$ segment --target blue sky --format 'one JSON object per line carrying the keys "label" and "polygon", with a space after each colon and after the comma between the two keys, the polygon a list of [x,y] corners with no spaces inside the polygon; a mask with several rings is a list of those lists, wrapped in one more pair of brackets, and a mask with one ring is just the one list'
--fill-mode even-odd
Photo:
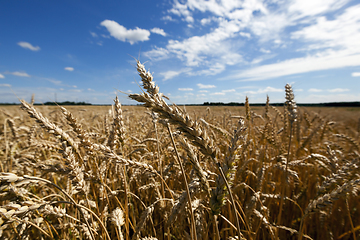
{"label": "blue sky", "polygon": [[139,58],[152,73],[161,91],[176,103],[231,102],[244,102],[246,95],[252,103],[264,103],[268,94],[271,102],[284,102],[284,87],[286,83],[292,84],[298,103],[345,101],[360,101],[360,5],[358,1],[342,0],[184,0],[149,1],[127,0],[118,1],[68,0],[59,1],[37,0],[18,1],[1,1],[0,9],[0,102],[18,102],[17,97],[28,101],[34,93],[36,102],[56,101],[84,101],[96,104],[111,104],[117,93],[123,104],[135,103],[116,90],[128,93],[139,93],[139,79],[135,67],[136,63],[133,57]]}

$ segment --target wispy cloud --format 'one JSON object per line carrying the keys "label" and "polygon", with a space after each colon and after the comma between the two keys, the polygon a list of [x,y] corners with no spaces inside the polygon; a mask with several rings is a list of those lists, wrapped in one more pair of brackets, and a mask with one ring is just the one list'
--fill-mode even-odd
{"label": "wispy cloud", "polygon": [[317,94],[312,94],[307,96],[304,98],[302,98],[298,99],[298,102],[305,103],[317,103],[332,102],[336,101],[337,102],[359,101],[359,99],[358,94],[323,94],[315,93]]}
{"label": "wispy cloud", "polygon": [[321,89],[311,88],[307,91],[309,92],[318,93],[319,92],[323,92],[323,90]]}
{"label": "wispy cloud", "polygon": [[164,30],[156,27],[154,29],[153,27],[150,31],[153,33],[161,35],[165,37],[166,35],[167,37],[167,35]]}
{"label": "wispy cloud", "polygon": [[205,89],[216,88],[216,86],[214,85],[206,85],[199,83],[196,85],[201,89]]}
{"label": "wispy cloud", "polygon": [[167,49],[158,47],[155,47],[151,50],[143,53],[144,55],[145,56],[151,59],[156,61],[163,60],[169,58],[169,53],[170,53]]}
{"label": "wispy cloud", "polygon": [[5,78],[5,76],[1,74],[0,73],[0,78],[3,78],[1,79]]}
{"label": "wispy cloud", "polygon": [[307,91],[313,93],[327,92],[332,93],[341,93],[350,91],[350,89],[342,88],[326,89],[319,89],[315,88],[311,88]]}
{"label": "wispy cloud", "polygon": [[179,91],[193,91],[193,88],[178,88]]}
{"label": "wispy cloud", "polygon": [[39,51],[40,49],[39,45],[38,47],[37,45],[36,47],[31,44],[27,42],[18,42],[17,44],[22,47],[26,49],[28,49],[32,51]]}
{"label": "wispy cloud", "polygon": [[70,71],[74,71],[74,68],[72,67],[65,67],[64,70],[72,72]]}
{"label": "wispy cloud", "polygon": [[48,81],[56,85],[63,85],[62,82],[62,81],[51,78],[40,78],[40,79]]}
{"label": "wispy cloud", "polygon": [[245,91],[246,94],[260,94],[264,93],[277,92],[282,92],[285,90],[281,89],[280,89],[268,86],[269,87],[263,88],[261,88],[256,91]]}
{"label": "wispy cloud", "polygon": [[291,59],[282,61],[253,68],[241,71],[238,71],[234,74],[222,78],[223,80],[230,79],[234,79],[246,81],[254,81],[270,79],[272,78],[290,75],[310,72],[315,71],[331,69],[360,65],[359,58],[360,60],[360,52],[354,54],[354,52],[346,50],[335,51],[331,50],[328,50],[317,54],[304,57]]}
{"label": "wispy cloud", "polygon": [[[247,0],[241,1],[214,1],[200,0],[196,1],[186,0],[182,1],[175,1],[168,13],[181,17],[181,21],[202,26],[212,23],[212,26],[209,31],[202,35],[193,35],[182,40],[174,39],[169,40],[166,46],[161,48],[155,47],[146,54],[158,56],[157,60],[168,58],[170,54],[183,61],[186,66],[191,67],[190,75],[217,75],[224,72],[228,67],[243,63],[254,63],[259,64],[278,55],[276,48],[288,48],[292,45],[298,47],[291,50],[301,52],[297,57],[278,58],[272,63],[233,72],[227,71],[228,75],[220,79],[251,81],[263,80],[302,73],[353,66],[359,66],[360,52],[360,33],[359,28],[360,14],[360,4],[351,6],[336,14],[330,15],[341,9],[351,0],[322,0],[312,1],[296,0],[285,2],[277,1],[267,2]],[[248,56],[245,62],[241,49],[241,44],[250,40],[259,53]],[[208,13],[208,17],[199,19],[195,18],[197,12]],[[289,26],[296,26],[290,30]]]}
{"label": "wispy cloud", "polygon": [[350,75],[353,77],[360,77],[360,72],[354,72]]}
{"label": "wispy cloud", "polygon": [[128,43],[133,44],[139,41],[145,41],[149,40],[150,32],[148,30],[137,27],[134,29],[127,29],[123,26],[114,21],[110,20],[104,20],[104,21],[100,23],[100,25],[105,27],[109,31],[110,35],[118,40],[125,42],[130,42]]}
{"label": "wispy cloud", "polygon": [[13,72],[7,72],[4,74],[10,74],[15,76],[24,77],[30,77],[30,75],[25,72],[22,72],[17,71]]}
{"label": "wispy cloud", "polygon": [[74,92],[79,93],[84,91],[81,89],[70,89],[68,91],[70,92]]}
{"label": "wispy cloud", "polygon": [[210,95],[225,95],[225,92],[213,92],[215,93],[210,93]]}
{"label": "wispy cloud", "polygon": [[161,20],[168,21],[176,21],[170,16],[169,15],[162,17]]}
{"label": "wispy cloud", "polygon": [[163,81],[165,81],[173,78],[183,73],[188,71],[188,69],[182,69],[177,71],[169,70],[171,71],[162,72],[159,74],[163,76]]}
{"label": "wispy cloud", "polygon": [[188,10],[188,6],[177,1],[175,1],[174,4],[173,8],[169,10],[169,12],[178,16],[183,16],[183,20],[190,23],[194,22],[194,18],[190,15],[192,15],[190,11]]}
{"label": "wispy cloud", "polygon": [[[187,66],[196,67],[209,65],[210,66],[218,66],[233,65],[242,61],[242,56],[238,53],[235,52],[231,45],[227,44],[224,44],[224,41],[235,36],[240,29],[240,27],[237,23],[223,19],[219,21],[219,26],[213,31],[202,36],[194,36],[181,41],[175,40],[169,40],[166,49],[174,54],[178,58],[185,61]],[[221,71],[217,72],[218,73],[223,71],[225,67],[221,67]]]}
{"label": "wispy cloud", "polygon": [[337,93],[346,92],[350,91],[350,89],[338,88],[334,88],[336,89],[329,89],[326,91],[333,93]]}
{"label": "wispy cloud", "polygon": [[[344,13],[338,16],[334,19],[329,19],[324,16],[317,17],[315,23],[292,33],[292,39],[300,39],[313,44],[308,45],[308,49],[319,49],[339,47],[343,49],[352,49],[356,51],[359,51],[360,44],[358,40],[360,36],[359,28],[358,23],[360,20],[360,15],[358,14],[360,10],[360,5],[356,5],[346,9]],[[346,1],[339,1],[343,3]],[[311,2],[317,2],[316,0]]]}
{"label": "wispy cloud", "polygon": [[90,34],[93,35],[91,36],[95,38],[99,36],[94,32],[91,32],[90,30]]}
{"label": "wispy cloud", "polygon": [[237,90],[233,89],[230,89],[226,90],[222,90],[222,92],[227,93],[231,92],[235,92]]}
{"label": "wispy cloud", "polygon": [[11,87],[11,85],[9,84],[0,84],[0,87]]}

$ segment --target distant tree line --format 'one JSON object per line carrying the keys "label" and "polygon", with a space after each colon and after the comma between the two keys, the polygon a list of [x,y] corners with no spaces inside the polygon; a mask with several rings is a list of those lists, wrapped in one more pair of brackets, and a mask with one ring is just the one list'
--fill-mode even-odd
{"label": "distant tree line", "polygon": [[81,102],[77,102],[65,101],[63,102],[46,102],[43,104],[33,104],[36,105],[92,105],[91,103]]}
{"label": "distant tree line", "polygon": [[[357,102],[341,102],[319,103],[297,103],[298,106],[320,107],[360,107],[360,103],[359,101]],[[196,106],[242,106],[246,105],[244,103],[232,102],[227,103],[219,102],[205,102],[202,104],[179,104],[177,105]],[[36,103],[33,105],[92,105],[91,103],[81,102],[75,102],[66,101],[62,102],[54,102]],[[263,103],[252,103],[251,106],[264,106],[267,104]],[[0,103],[0,105],[19,105],[19,103]],[[285,104],[283,103],[272,103],[269,105],[276,106],[282,106]],[[106,106],[111,104],[99,104]],[[135,104],[138,105],[142,105],[140,104]]]}
{"label": "distant tree line", "polygon": [[[298,106],[302,106],[319,107],[360,107],[360,102],[331,102],[329,103],[297,103]],[[231,103],[215,102],[205,102],[204,101],[203,106],[244,106],[244,103],[230,102]],[[265,106],[265,103],[252,103],[251,106]],[[283,103],[271,103],[272,106],[282,106],[285,104]]]}

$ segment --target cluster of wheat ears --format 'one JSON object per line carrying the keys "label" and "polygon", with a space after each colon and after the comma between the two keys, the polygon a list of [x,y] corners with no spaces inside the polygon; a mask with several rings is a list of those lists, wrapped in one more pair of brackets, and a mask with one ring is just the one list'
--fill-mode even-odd
{"label": "cluster of wheat ears", "polygon": [[59,107],[45,118],[32,104],[22,100],[21,107],[34,121],[23,115],[18,116],[2,111],[3,129],[0,129],[0,239],[224,239],[355,239],[360,237],[360,199],[356,194],[360,184],[359,129],[343,128],[328,118],[298,109],[291,86],[285,85],[286,99],[283,110],[270,106],[268,99],[261,115],[251,109],[246,97],[244,116],[223,112],[215,115],[209,107],[202,113],[191,114],[184,108],[168,103],[168,98],[161,93],[152,76],[138,60],[137,69],[142,81],[143,92],[139,94],[129,94],[129,98],[143,104],[145,111],[123,111],[117,96],[111,110],[102,116],[95,112],[88,113],[82,120],[63,107]]}

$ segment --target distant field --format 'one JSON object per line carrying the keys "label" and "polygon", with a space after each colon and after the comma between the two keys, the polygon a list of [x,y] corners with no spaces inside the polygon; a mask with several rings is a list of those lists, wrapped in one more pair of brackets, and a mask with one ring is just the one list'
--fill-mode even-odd
{"label": "distant field", "polygon": [[[333,121],[338,121],[343,124],[346,124],[354,128],[360,127],[360,107],[299,107],[300,112],[316,113]],[[206,109],[209,108],[214,114],[225,115],[238,115],[245,116],[245,107],[239,106],[212,106],[208,107],[204,106],[182,106],[178,106],[183,109],[186,109],[189,114],[195,117],[202,117],[206,115]],[[86,117],[86,113],[95,113],[99,115],[103,115],[107,113],[111,110],[111,106],[96,106],[91,105],[87,106],[66,106],[64,107],[73,113],[73,114]],[[19,114],[26,114],[21,110],[19,105],[10,105],[8,106],[0,106],[0,110],[6,111],[10,113]],[[144,112],[144,108],[141,106],[122,106],[123,112],[140,113]],[[42,113],[46,112],[59,111],[59,107],[55,106],[35,106]],[[264,111],[264,107],[250,107],[255,112],[260,114]],[[281,111],[282,111],[282,107],[276,107]]]}

